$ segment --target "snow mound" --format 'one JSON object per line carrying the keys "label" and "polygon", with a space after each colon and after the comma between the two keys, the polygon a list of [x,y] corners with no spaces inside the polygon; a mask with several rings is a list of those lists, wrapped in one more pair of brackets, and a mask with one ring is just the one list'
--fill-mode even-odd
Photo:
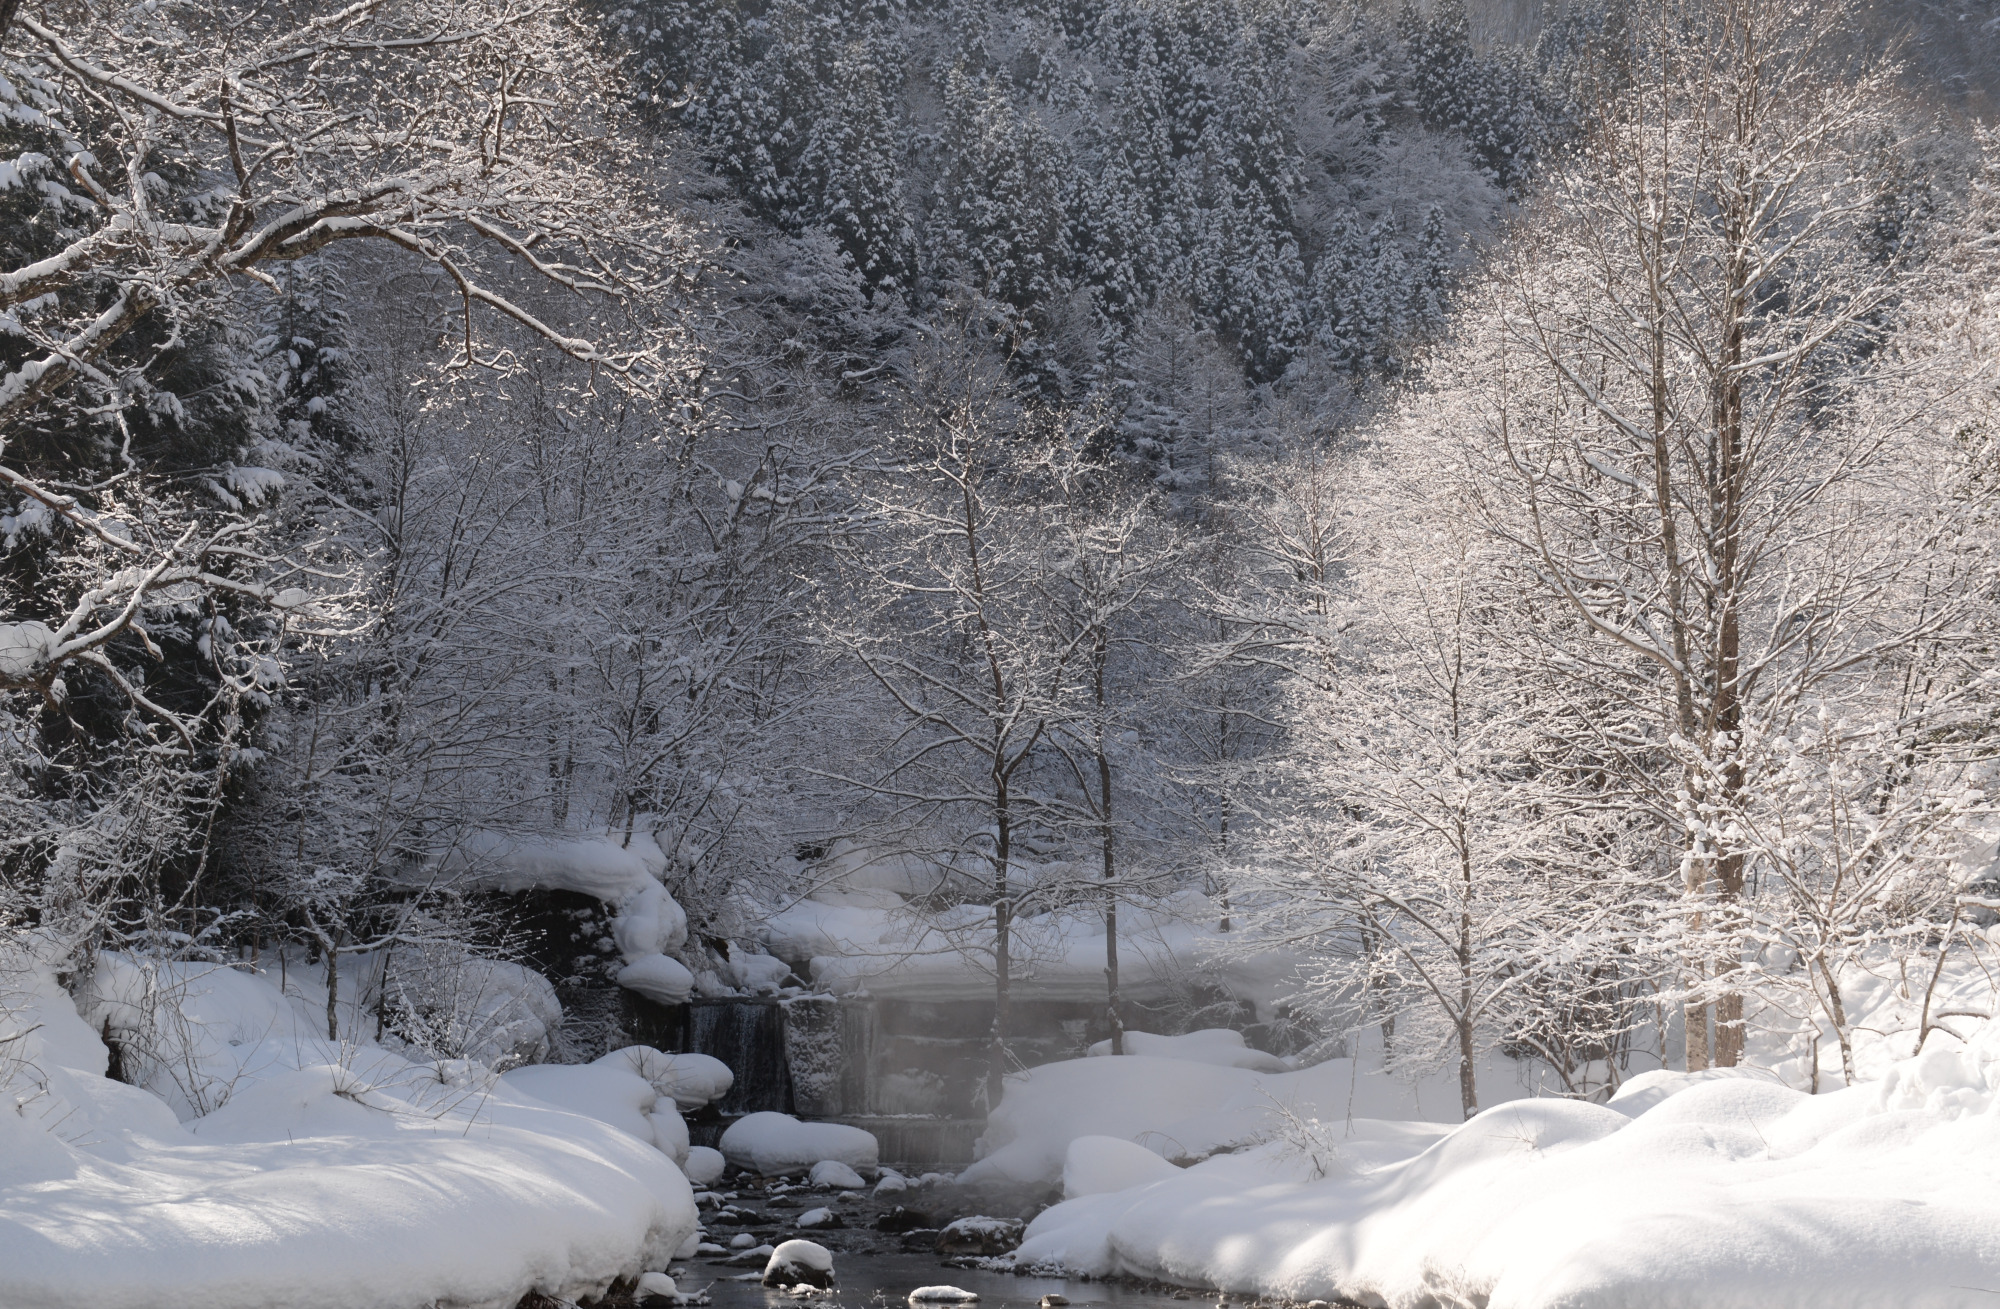
{"label": "snow mound", "polygon": [[728,1162],[766,1176],[805,1172],[821,1161],[836,1161],[854,1169],[872,1171],[878,1162],[879,1146],[873,1134],[853,1126],[831,1123],[803,1123],[788,1114],[764,1111],[741,1117],[724,1132],[718,1146]]}
{"label": "snow mound", "polygon": [[1893,1305],[1941,1309],[1985,1303],[2000,1282],[2000,1026],[1988,1025],[1967,1045],[1941,1033],[1878,1082],[1814,1097],[1756,1076],[1636,1078],[1618,1104],[1536,1100],[1497,1105],[1424,1145],[1408,1137],[1393,1151],[1383,1124],[1319,1125],[1328,1140],[1275,1140],[1125,1190],[1079,1195],[1044,1212],[1030,1225],[1016,1259],[1023,1264],[1059,1264],[1074,1273],[1135,1275],[1259,1296],[1400,1305],[1467,1303],[1498,1309],[1625,1309],[1630,1306],[1777,1309]]}
{"label": "snow mound", "polygon": [[1146,1148],[1130,1141],[1108,1136],[1083,1136],[1069,1143],[1062,1174],[1064,1199],[1125,1190],[1179,1175],[1181,1170]]}
{"label": "snow mound", "polygon": [[865,1187],[865,1181],[852,1167],[838,1160],[826,1159],[813,1164],[809,1176],[809,1182],[814,1188],[849,1190]]}
{"label": "snow mound", "polygon": [[788,1287],[800,1284],[824,1288],[834,1284],[834,1267],[831,1253],[823,1246],[809,1240],[793,1239],[779,1244],[771,1252],[762,1277],[762,1285]]}
{"label": "snow mound", "polygon": [[732,1071],[719,1059],[698,1053],[666,1053],[649,1046],[629,1046],[598,1059],[596,1064],[626,1067],[652,1084],[662,1096],[670,1097],[681,1110],[690,1112],[726,1095],[734,1080]]}
{"label": "snow mound", "polygon": [[[1350,1059],[1338,1059],[1294,1072],[1268,1074],[1248,1069],[1131,1054],[1122,1058],[1087,1058],[1047,1064],[1008,1077],[1003,1101],[989,1116],[979,1147],[982,1156],[960,1176],[961,1181],[1055,1182],[1061,1178],[1070,1143],[1083,1136],[1109,1136],[1136,1143],[1167,1159],[1195,1158],[1256,1143],[1282,1128],[1287,1115],[1338,1122],[1354,1119],[1414,1120],[1400,1127],[1367,1133],[1429,1141],[1444,1129],[1422,1124],[1423,1110],[1458,1118],[1455,1096],[1437,1095],[1425,1106],[1410,1086],[1385,1076],[1360,1072]],[[1490,1095],[1505,1083],[1504,1075],[1489,1068],[1482,1082]]]}
{"label": "snow mound", "polygon": [[693,973],[676,959],[658,953],[643,956],[621,968],[616,977],[618,984],[660,1004],[670,1006],[685,1003],[694,990],[695,980]]}
{"label": "snow mound", "polygon": [[689,1150],[687,1129],[671,1097],[662,1096],[657,1086],[631,1069],[637,1060],[625,1057],[629,1051],[618,1051],[590,1065],[537,1065],[511,1070],[501,1079],[516,1091],[608,1124],[655,1147],[679,1164],[686,1159]]}
{"label": "snow mound", "polygon": [[[579,1301],[666,1263],[697,1227],[692,1193],[678,1169],[651,1145],[591,1117],[552,1107],[465,1061],[414,1064],[387,1050],[316,1042],[292,1031],[291,1002],[265,976],[208,968],[197,993],[168,997],[193,1072],[235,1071],[227,1102],[182,1124],[175,1111],[203,1107],[186,1094],[173,1109],[157,1095],[104,1078],[109,1053],[46,968],[0,942],[0,1039],[8,1053],[0,1079],[0,1303],[11,1309],[64,1309],[104,1303],[170,1309],[416,1309],[423,1305],[510,1306],[532,1292]],[[97,995],[99,1011],[158,1031],[157,1013],[121,1013],[115,975]],[[229,1034],[249,1034],[250,1053],[229,1045]],[[179,1071],[153,1054],[161,1075]]]}
{"label": "snow mound", "polygon": [[[1174,1059],[1273,1073],[1290,1072],[1291,1066],[1280,1057],[1248,1048],[1240,1032],[1230,1029],[1204,1029],[1177,1036],[1164,1036],[1132,1030],[1123,1034],[1124,1054]],[[1088,1055],[1097,1057],[1110,1056],[1112,1043],[1108,1039],[1089,1046]]]}
{"label": "snow mound", "polygon": [[693,1146],[688,1150],[688,1157],[682,1166],[684,1172],[691,1184],[698,1186],[707,1186],[720,1179],[726,1167],[726,1160],[720,1152],[709,1147]]}

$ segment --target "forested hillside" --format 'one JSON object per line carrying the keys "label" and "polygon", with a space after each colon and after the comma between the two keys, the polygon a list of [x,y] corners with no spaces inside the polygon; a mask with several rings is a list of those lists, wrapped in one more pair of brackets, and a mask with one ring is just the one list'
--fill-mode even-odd
{"label": "forested hillside", "polygon": [[[1635,1049],[1691,1069],[1759,1060],[1801,1083],[1858,1076],[1856,1003],[1893,984],[1917,1042],[1944,1018],[1946,981],[1990,958],[1993,911],[2000,147],[1991,131],[2000,10],[1572,0],[1535,6],[1318,0],[657,0],[534,7],[493,0],[30,2],[0,5],[0,927],[69,979],[110,951],[154,965],[277,961],[322,979],[330,1039],[356,1003],[399,1049],[516,1062],[598,1055],[589,996],[617,984],[662,1003],[814,982],[765,925],[819,888],[835,907],[894,916],[994,993],[993,1083],[1010,1064],[1009,987],[1084,924],[1115,948],[1117,915],[1166,915],[1205,935],[1171,1023],[1214,1026],[1220,975],[1281,960],[1259,1039],[1281,1051],[1337,1052],[1371,1031],[1399,1069],[1452,1069],[1472,1113],[1481,1057],[1537,1061],[1578,1097],[1617,1086]],[[568,1015],[497,1013],[464,982],[494,960],[546,974]],[[624,863],[658,856],[643,933]],[[597,864],[540,856],[585,842]]]}

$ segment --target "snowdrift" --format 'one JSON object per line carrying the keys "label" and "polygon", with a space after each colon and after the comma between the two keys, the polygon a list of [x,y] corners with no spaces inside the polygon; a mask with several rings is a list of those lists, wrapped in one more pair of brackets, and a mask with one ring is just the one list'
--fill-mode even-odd
{"label": "snowdrift", "polygon": [[415,1309],[419,1306],[511,1306],[530,1290],[570,1298],[599,1293],[614,1279],[664,1267],[697,1226],[690,1186],[652,1139],[680,1124],[672,1095],[627,1066],[587,1069],[598,1116],[633,1115],[619,1127],[528,1094],[467,1061],[416,1064],[380,1047],[325,1042],[323,1016],[254,973],[189,965],[171,1020],[182,1039],[151,1071],[154,1080],[187,1085],[179,1103],[105,1077],[110,1052],[45,966],[17,950],[0,951],[0,1304],[19,1309],[143,1304],[158,1309]]}
{"label": "snowdrift", "polygon": [[[1755,1073],[1725,1077],[1656,1074],[1638,1079],[1607,1106],[1547,1099],[1505,1102],[1454,1128],[1304,1118],[1263,1144],[1146,1181],[1111,1193],[1081,1193],[1036,1218],[1016,1259],[1091,1274],[1124,1273],[1245,1293],[1399,1306],[1480,1304],[1492,1309],[1868,1309],[1992,1305],[2000,1294],[2000,1029],[1989,1025],[1965,1045],[1942,1032],[1877,1082],[1814,1097]],[[1135,1164],[1089,1136],[1068,1146],[1066,1161],[1078,1181]],[[1079,1060],[1070,1094],[1088,1096],[1090,1070],[1145,1060]]]}

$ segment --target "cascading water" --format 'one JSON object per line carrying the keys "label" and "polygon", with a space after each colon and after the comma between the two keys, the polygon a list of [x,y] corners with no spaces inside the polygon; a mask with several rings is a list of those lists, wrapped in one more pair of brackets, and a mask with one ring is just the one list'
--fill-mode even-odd
{"label": "cascading water", "polygon": [[759,998],[694,999],[688,1006],[685,1049],[719,1058],[736,1074],[730,1092],[713,1107],[725,1117],[766,1110],[793,1112],[793,1085],[786,1055],[784,1013],[779,1001]]}

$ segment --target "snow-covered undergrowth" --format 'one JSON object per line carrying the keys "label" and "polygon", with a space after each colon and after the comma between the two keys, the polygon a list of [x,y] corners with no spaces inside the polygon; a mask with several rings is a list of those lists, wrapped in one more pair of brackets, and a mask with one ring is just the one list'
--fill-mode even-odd
{"label": "snow-covered undergrowth", "polygon": [[[697,1226],[690,1186],[665,1149],[687,1147],[674,1096],[683,1077],[649,1066],[668,1056],[625,1050],[589,1068],[552,1070],[582,1085],[525,1086],[467,1060],[416,1062],[368,1041],[327,1042],[324,1010],[262,974],[214,966],[169,967],[170,991],[159,991],[160,968],[111,956],[74,1001],[35,953],[32,936],[0,943],[0,1303],[11,1309],[117,1304],[218,1309],[510,1306],[531,1290],[573,1298],[602,1291],[615,1279],[663,1268]],[[146,1052],[120,1041],[119,1055],[151,1090],[111,1079],[103,1031],[154,1038]],[[148,1013],[135,1009],[140,975],[156,983]]]}

